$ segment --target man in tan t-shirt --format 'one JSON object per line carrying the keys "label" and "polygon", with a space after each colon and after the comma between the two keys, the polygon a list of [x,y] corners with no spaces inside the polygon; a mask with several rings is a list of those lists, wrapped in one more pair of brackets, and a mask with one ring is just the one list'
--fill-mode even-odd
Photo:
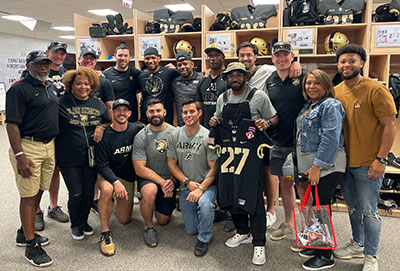
{"label": "man in tan t-shirt", "polygon": [[336,98],[341,102],[345,110],[344,135],[346,152],[348,156],[348,162],[345,179],[342,185],[345,199],[348,206],[353,238],[347,246],[334,250],[334,256],[341,259],[360,258],[365,257],[364,270],[378,270],[377,255],[381,224],[377,206],[379,198],[379,192],[387,162],[386,157],[393,143],[395,135],[395,121],[396,109],[392,96],[386,87],[374,80],[361,76],[360,72],[366,62],[366,52],[360,45],[350,44],[339,49],[336,55],[338,70],[345,81],[335,87]]}

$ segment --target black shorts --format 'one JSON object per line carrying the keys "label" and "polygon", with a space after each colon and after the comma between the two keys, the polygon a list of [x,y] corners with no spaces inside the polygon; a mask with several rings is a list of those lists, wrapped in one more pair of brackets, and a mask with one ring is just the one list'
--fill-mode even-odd
{"label": "black shorts", "polygon": [[265,147],[264,149],[263,147],[263,155],[264,153],[263,162],[264,166],[270,166],[270,149]]}
{"label": "black shorts", "polygon": [[160,213],[166,216],[171,216],[173,212],[173,211],[176,207],[176,188],[174,189],[174,193],[172,197],[173,198],[165,198],[161,186],[152,181],[139,178],[138,178],[137,182],[138,186],[138,190],[140,191],[142,187],[149,183],[153,183],[156,184],[157,188],[157,194],[155,200],[155,210]]}

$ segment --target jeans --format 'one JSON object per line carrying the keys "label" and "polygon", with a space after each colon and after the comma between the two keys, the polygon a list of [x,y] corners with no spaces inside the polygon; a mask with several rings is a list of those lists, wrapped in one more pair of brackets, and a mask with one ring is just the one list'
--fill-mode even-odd
{"label": "jeans", "polygon": [[191,191],[187,189],[180,191],[179,198],[179,205],[182,212],[182,216],[185,224],[185,228],[186,232],[190,235],[194,235],[198,233],[198,240],[207,244],[210,240],[212,235],[212,226],[214,218],[214,214],[216,195],[216,185],[211,185],[208,189],[204,191],[198,202],[191,202],[186,200],[187,196]]}
{"label": "jeans", "polygon": [[378,207],[379,194],[383,176],[376,179],[369,179],[368,174],[369,166],[365,166],[361,167],[347,167],[345,178],[342,188],[347,205],[349,209],[349,214],[353,237],[354,241],[364,247],[364,254],[376,257],[379,246],[379,242],[381,227],[381,219],[378,212]]}

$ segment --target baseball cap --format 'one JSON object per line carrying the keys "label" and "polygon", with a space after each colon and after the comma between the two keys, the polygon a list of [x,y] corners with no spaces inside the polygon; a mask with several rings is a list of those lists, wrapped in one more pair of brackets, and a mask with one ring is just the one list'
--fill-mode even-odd
{"label": "baseball cap", "polygon": [[81,50],[80,54],[80,58],[81,57],[87,54],[92,54],[96,59],[97,57],[96,51],[93,48],[89,47],[85,47]]}
{"label": "baseball cap", "polygon": [[61,42],[57,41],[52,41],[48,47],[48,50],[56,50],[61,49],[65,50],[66,53],[67,51],[67,47],[68,47],[66,43]]}
{"label": "baseball cap", "polygon": [[222,77],[225,81],[226,79],[227,74],[235,70],[239,70],[244,72],[248,80],[251,75],[251,72],[248,71],[243,63],[237,62],[230,62],[227,67],[222,73]]}
{"label": "baseball cap", "polygon": [[285,41],[280,41],[275,43],[272,48],[272,55],[273,55],[280,51],[285,51],[291,53],[293,53],[293,49],[290,43],[289,43]]}
{"label": "baseball cap", "polygon": [[125,105],[126,106],[130,109],[130,104],[127,100],[123,99],[118,99],[116,100],[115,100],[112,106],[112,110],[113,110],[117,107],[121,105]]}
{"label": "baseball cap", "polygon": [[190,54],[188,52],[184,51],[181,51],[177,53],[176,56],[176,60],[177,62],[185,60],[192,60],[192,58]]}
{"label": "baseball cap", "polygon": [[160,56],[158,50],[156,48],[152,47],[147,47],[149,48],[145,49],[144,54],[144,56],[151,55],[153,55]]}
{"label": "baseball cap", "polygon": [[205,50],[206,55],[207,54],[211,51],[213,50],[217,51],[223,55],[225,55],[222,47],[219,43],[214,43],[210,44]]}
{"label": "baseball cap", "polygon": [[48,56],[45,51],[39,50],[34,50],[29,53],[26,58],[26,63],[30,63],[34,64],[39,62],[43,60],[48,60],[50,64],[52,62]]}

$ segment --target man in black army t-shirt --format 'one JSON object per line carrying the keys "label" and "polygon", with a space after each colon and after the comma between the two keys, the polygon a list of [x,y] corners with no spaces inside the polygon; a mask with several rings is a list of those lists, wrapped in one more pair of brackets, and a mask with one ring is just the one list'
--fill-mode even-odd
{"label": "man in black army t-shirt", "polygon": [[146,116],[147,102],[152,99],[160,99],[163,103],[167,112],[165,119],[166,123],[173,124],[173,100],[172,81],[180,76],[180,74],[176,69],[172,69],[160,66],[160,55],[156,48],[150,47],[144,51],[144,62],[147,68],[148,69],[139,75],[139,82],[142,92],[141,111],[140,122],[147,124],[148,120]]}
{"label": "man in black army t-shirt", "polygon": [[114,55],[116,61],[116,65],[110,68],[103,72],[104,76],[111,81],[115,96],[115,99],[119,99],[121,98],[127,100],[130,104],[132,111],[132,113],[129,119],[129,122],[136,122],[138,119],[138,106],[136,94],[140,89],[138,82],[138,77],[141,72],[134,67],[129,66],[130,59],[130,55],[129,46],[121,45],[115,48]]}

